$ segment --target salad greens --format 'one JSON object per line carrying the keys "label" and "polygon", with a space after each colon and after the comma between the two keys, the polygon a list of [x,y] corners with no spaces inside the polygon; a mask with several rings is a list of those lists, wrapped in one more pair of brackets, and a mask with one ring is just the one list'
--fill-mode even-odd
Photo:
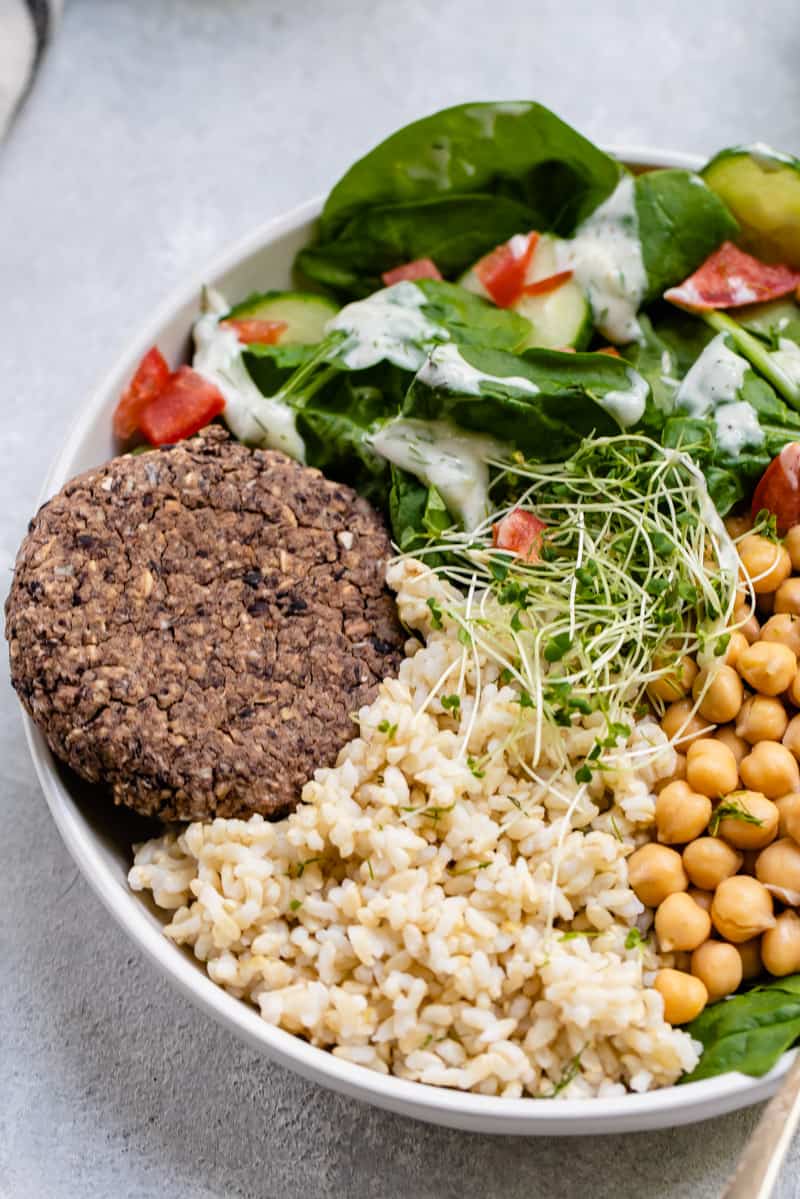
{"label": "salad greens", "polygon": [[379,286],[381,272],[413,258],[431,256],[446,273],[457,274],[498,243],[527,228],[567,234],[614,190],[622,169],[618,163],[538,103],[527,102],[469,103],[431,115],[396,132],[356,163],[332,190],[322,212],[317,243],[297,257],[302,272],[345,297],[365,294]]}
{"label": "salad greens", "polygon": [[732,1071],[738,1071],[756,1077],[764,1075],[776,1064],[780,1057],[800,1039],[800,975],[792,975],[771,982],[710,1006],[685,1028],[692,1036],[703,1044],[703,1053],[696,1068],[681,1079],[682,1083],[698,1081]]}

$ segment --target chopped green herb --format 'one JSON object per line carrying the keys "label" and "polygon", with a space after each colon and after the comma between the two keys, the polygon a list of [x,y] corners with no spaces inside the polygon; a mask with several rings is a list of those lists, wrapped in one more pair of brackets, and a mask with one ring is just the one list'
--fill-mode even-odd
{"label": "chopped green herb", "polygon": [[302,901],[293,898],[290,902],[289,907],[293,912],[298,910],[302,905]]}
{"label": "chopped green herb", "polygon": [[296,878],[302,878],[307,866],[321,861],[321,857],[317,856],[300,862],[297,864],[296,873]]}
{"label": "chopped green herb", "polygon": [[587,784],[591,782],[592,776],[592,772],[589,766],[585,762],[575,773],[575,778],[578,783],[583,784]]}
{"label": "chopped green herb", "polygon": [[642,947],[646,944],[646,938],[644,938],[638,928],[632,927],[626,935],[625,943],[625,948],[629,950]]}
{"label": "chopped green herb", "polygon": [[377,726],[379,732],[385,734],[388,740],[392,740],[397,733],[398,725],[397,723],[390,723],[387,719],[383,719]]}
{"label": "chopped green herb", "polygon": [[461,700],[460,695],[456,694],[449,695],[446,695],[441,698],[441,702],[442,708],[446,711],[451,711],[455,713],[460,710]]}
{"label": "chopped green herb", "polygon": [[581,1055],[579,1052],[570,1062],[563,1072],[559,1080],[554,1086],[550,1094],[543,1097],[550,1098],[554,1098],[568,1087],[577,1076],[580,1070]]}
{"label": "chopped green herb", "polygon": [[369,876],[370,874],[370,879],[374,881],[375,877],[372,865],[370,859],[366,859],[366,863],[368,868]]}
{"label": "chopped green herb", "polygon": [[470,866],[457,869],[450,869],[450,873],[454,876],[464,875],[470,873],[487,868],[491,865],[491,861],[484,861]]}

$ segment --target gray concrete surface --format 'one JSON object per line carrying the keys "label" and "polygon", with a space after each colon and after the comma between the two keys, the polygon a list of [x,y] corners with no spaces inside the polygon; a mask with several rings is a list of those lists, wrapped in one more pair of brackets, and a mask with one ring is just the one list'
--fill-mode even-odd
{"label": "gray concrete surface", "polygon": [[[35,89],[0,156],[0,348],[3,430],[0,436],[0,551],[5,578],[46,468],[88,390],[141,319],[189,269],[255,224],[324,189],[356,155],[400,123],[445,104],[471,98],[538,97],[595,138],[705,151],[757,137],[800,152],[797,0],[745,0],[645,3],[581,0],[330,0],[68,0],[64,23]],[[191,1008],[137,955],[78,876],[49,818],[26,755],[15,700],[3,681],[0,756],[3,819],[0,838],[0,1196],[16,1199],[216,1199],[222,1197],[389,1199],[497,1197],[715,1197],[758,1115],[744,1112],[684,1130],[567,1142],[478,1137],[428,1127],[338,1098],[270,1065]],[[781,1177],[779,1199],[799,1195],[800,1144]]]}

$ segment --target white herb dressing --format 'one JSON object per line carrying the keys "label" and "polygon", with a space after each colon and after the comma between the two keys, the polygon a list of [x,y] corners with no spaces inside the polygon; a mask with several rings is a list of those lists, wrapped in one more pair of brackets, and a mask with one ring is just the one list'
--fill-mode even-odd
{"label": "white herb dressing", "polygon": [[621,344],[637,340],[641,334],[636,315],[646,290],[647,280],[644,266],[635,205],[633,176],[624,174],[613,192],[579,227],[571,239],[559,242],[557,248],[558,270],[572,268],[575,277],[588,296],[595,325],[611,341]]}
{"label": "white herb dressing", "polygon": [[452,515],[459,517],[468,532],[476,528],[488,515],[489,459],[508,457],[509,449],[489,436],[465,432],[446,422],[398,418],[387,423],[369,438],[372,449],[383,458],[414,475],[426,485],[436,488]]}
{"label": "white herb dressing", "polygon": [[750,403],[743,401],[721,404],[714,412],[718,446],[724,452],[734,456],[738,455],[743,448],[760,446],[764,440],[764,433],[759,423],[757,414]]}
{"label": "white herb dressing", "polygon": [[427,319],[421,310],[426,301],[425,293],[413,283],[404,281],[378,291],[366,298],[346,305],[326,324],[326,333],[340,331],[347,336],[337,355],[350,370],[366,369],[386,360],[402,369],[415,372],[422,366],[429,348],[437,342],[448,339],[447,331]]}
{"label": "white herb dressing", "polygon": [[746,359],[729,349],[726,343],[725,334],[720,333],[704,349],[684,378],[675,396],[675,407],[684,409],[693,417],[702,417],[719,405],[734,401],[742,385],[748,365]]}
{"label": "white herb dressing", "polygon": [[195,350],[192,365],[195,370],[218,388],[225,400],[224,418],[234,435],[243,442],[277,449],[300,461],[305,461],[305,445],[296,427],[295,413],[290,406],[276,398],[263,396],[249,375],[242,356],[242,345],[235,330],[220,325],[220,319],[230,308],[221,293],[208,289],[205,294],[206,310],[193,327]]}
{"label": "white herb dressing", "polygon": [[493,383],[532,395],[537,394],[540,390],[537,385],[527,378],[519,376],[498,376],[483,372],[468,363],[454,344],[435,346],[418,372],[416,378],[433,389],[439,388],[448,390],[456,394],[471,395],[481,395],[481,383]]}
{"label": "white herb dressing", "polygon": [[[778,338],[778,350],[772,352],[771,356],[791,382],[796,385],[800,386],[800,347],[793,341],[787,338]],[[784,324],[789,322],[785,319]]]}
{"label": "white herb dressing", "polygon": [[625,429],[637,423],[643,416],[649,389],[646,380],[631,368],[626,371],[630,385],[629,389],[608,391],[603,396],[595,395],[595,401],[603,408]]}

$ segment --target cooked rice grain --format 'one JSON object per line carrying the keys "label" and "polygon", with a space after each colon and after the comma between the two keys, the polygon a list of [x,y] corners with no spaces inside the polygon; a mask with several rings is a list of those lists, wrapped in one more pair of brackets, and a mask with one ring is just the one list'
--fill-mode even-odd
{"label": "cooked rice grain", "polygon": [[[402,619],[425,635],[426,645],[411,642],[397,678],[384,680],[375,703],[359,712],[360,736],[344,748],[334,769],[322,770],[305,786],[301,807],[280,823],[218,819],[189,826],[137,847],[129,879],[133,890],[151,890],[157,905],[172,912],[166,935],[192,948],[214,981],[258,1006],[264,1019],[360,1065],[422,1082],[501,1096],[605,1096],[670,1084],[697,1062],[697,1047],[687,1034],[664,1023],[661,996],[648,985],[660,962],[652,946],[625,948],[631,926],[647,929],[651,918],[628,886],[626,856],[647,837],[654,811],[653,782],[673,771],[675,754],[654,722],[636,724],[628,745],[577,801],[572,773],[553,777],[555,766],[539,765],[537,782],[524,768],[532,748],[513,689],[500,683],[496,667],[459,643],[452,619],[436,630],[428,600],[435,597],[445,611],[453,593],[419,562],[405,561],[389,568]],[[570,759],[582,758],[594,742],[599,716],[562,731]],[[444,711],[440,697],[460,691],[460,712]]]}

